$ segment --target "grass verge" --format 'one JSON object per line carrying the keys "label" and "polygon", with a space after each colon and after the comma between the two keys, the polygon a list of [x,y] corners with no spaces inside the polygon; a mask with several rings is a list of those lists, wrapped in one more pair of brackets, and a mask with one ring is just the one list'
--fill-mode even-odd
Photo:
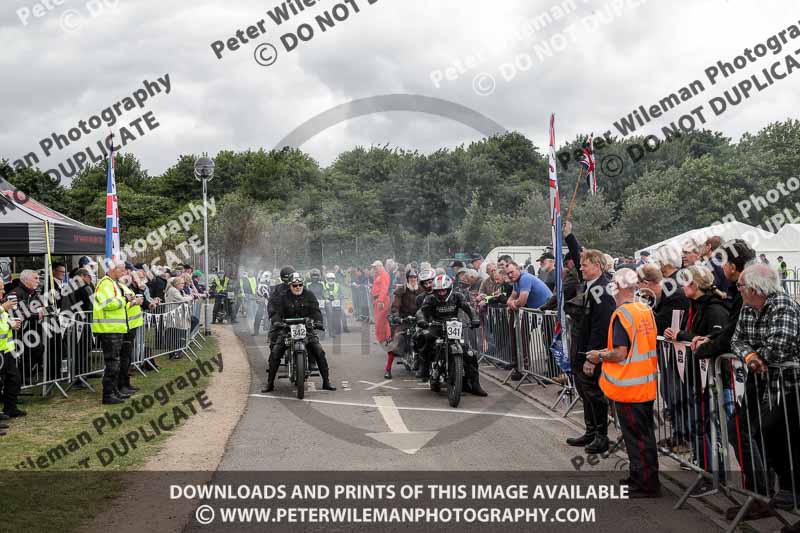
{"label": "grass verge", "polygon": [[[216,340],[209,337],[198,352],[199,361],[183,358],[176,360],[158,359],[160,372],[148,372],[145,378],[136,371],[131,381],[142,389],[124,404],[113,406],[101,405],[100,379],[89,381],[98,392],[71,389],[68,398],[25,396],[22,407],[29,415],[11,421],[7,436],[0,437],[0,500],[3,504],[0,514],[0,531],[13,531],[74,530],[82,521],[91,519],[124,490],[126,474],[137,469],[159,451],[171,434],[203,407],[198,397],[218,369],[212,360],[218,352]],[[199,371],[199,362],[205,362],[205,373]],[[133,409],[133,400],[139,401],[139,409]],[[117,415],[122,422],[114,428]]]}

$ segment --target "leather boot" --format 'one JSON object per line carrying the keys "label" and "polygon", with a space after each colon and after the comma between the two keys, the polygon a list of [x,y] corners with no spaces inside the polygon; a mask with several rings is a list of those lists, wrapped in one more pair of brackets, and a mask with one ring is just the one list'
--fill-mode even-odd
{"label": "leather boot", "polygon": [[268,393],[274,391],[274,383],[276,375],[280,365],[280,361],[274,361],[270,360],[269,365],[268,374],[268,378],[267,382],[260,392],[264,393]]}
{"label": "leather boot", "polygon": [[471,394],[481,397],[485,397],[489,394],[481,387],[478,376],[475,376],[471,382]]}
{"label": "leather boot", "polygon": [[322,390],[331,391],[337,391],[336,387],[331,384],[329,377],[329,370],[328,365],[324,363],[320,365],[320,374],[323,380],[322,385]]}
{"label": "leather boot", "polygon": [[606,420],[598,422],[595,428],[595,440],[585,448],[586,453],[591,454],[599,454],[608,452],[609,448],[609,441],[607,436],[608,426],[607,418],[604,419]]}

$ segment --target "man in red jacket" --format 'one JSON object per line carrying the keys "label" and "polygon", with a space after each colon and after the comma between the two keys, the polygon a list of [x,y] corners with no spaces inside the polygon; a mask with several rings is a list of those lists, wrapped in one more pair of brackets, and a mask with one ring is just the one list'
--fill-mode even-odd
{"label": "man in red jacket", "polygon": [[373,302],[375,322],[375,330],[376,340],[380,343],[386,343],[392,338],[391,329],[388,320],[388,315],[390,308],[389,290],[390,282],[390,277],[379,260],[376,260],[372,265],[372,273],[374,280],[371,293]]}

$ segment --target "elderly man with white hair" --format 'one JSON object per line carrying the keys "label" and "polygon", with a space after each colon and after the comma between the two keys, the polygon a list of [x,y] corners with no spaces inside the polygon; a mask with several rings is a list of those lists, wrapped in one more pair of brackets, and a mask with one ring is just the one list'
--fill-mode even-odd
{"label": "elderly man with white hair", "polygon": [[[772,469],[777,476],[780,489],[771,502],[775,507],[789,509],[797,503],[792,496],[792,489],[800,486],[800,413],[798,408],[800,380],[800,370],[796,367],[800,359],[800,305],[782,290],[778,272],[763,263],[746,267],[736,284],[743,298],[743,307],[731,341],[731,348],[734,354],[742,358],[749,370],[746,383],[746,412],[732,419],[729,427],[730,441],[741,448],[736,455],[741,461],[747,488],[768,497],[772,488],[767,472]],[[767,514],[766,506],[752,505],[744,519],[757,519]],[[727,516],[735,516],[742,507],[734,507],[727,510]],[[765,449],[760,449],[762,442]]]}
{"label": "elderly man with white hair", "polygon": [[134,301],[136,297],[131,291],[127,296],[119,284],[119,279],[126,275],[125,261],[115,261],[108,264],[106,275],[98,283],[94,293],[92,331],[98,339],[104,355],[105,367],[102,381],[103,389],[102,404],[121,404],[129,395],[119,391],[118,386],[118,376],[120,369],[121,353],[124,337],[128,330],[127,307],[129,301]]}
{"label": "elderly man with white hair", "polygon": [[614,402],[617,417],[628,455],[630,467],[630,476],[622,482],[630,485],[629,498],[646,498],[657,497],[661,495],[653,409],[657,394],[658,365],[657,360],[657,334],[654,314],[650,308],[643,303],[634,301],[638,280],[636,272],[631,269],[621,269],[614,274],[609,289],[613,294],[617,307],[611,318],[606,349],[587,352],[584,372],[588,375],[593,375],[596,365],[602,363],[599,385],[605,395]]}

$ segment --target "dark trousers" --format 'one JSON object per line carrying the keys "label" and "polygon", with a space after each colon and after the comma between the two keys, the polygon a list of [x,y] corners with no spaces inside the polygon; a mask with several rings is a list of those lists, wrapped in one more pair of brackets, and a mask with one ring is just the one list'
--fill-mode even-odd
{"label": "dark trousers", "polygon": [[[311,364],[316,363],[318,369],[323,380],[326,381],[329,379],[329,368],[324,350],[316,337],[312,337],[307,340],[306,346]],[[277,372],[287,348],[285,342],[283,335],[278,335],[276,342],[272,345],[268,365],[268,382],[273,383]]]}
{"label": "dark trousers", "polygon": [[758,398],[766,393],[756,394],[755,387],[751,386],[752,378],[748,375],[748,389],[746,393],[747,408],[737,406],[734,415],[728,420],[728,432],[729,440],[734,447],[744,478],[743,483],[746,488],[762,495],[770,496],[773,484],[767,470],[773,470],[777,476],[781,490],[792,491],[793,480],[796,487],[800,487],[800,418],[798,410],[798,399],[794,391],[782,394],[778,404],[773,393],[771,404],[766,396],[758,403]]}
{"label": "dark trousers", "polygon": [[103,389],[103,397],[108,398],[116,393],[120,366],[120,361],[124,334],[120,333],[103,333],[97,335],[104,355],[105,367],[102,381]]}
{"label": "dark trousers", "polygon": [[586,433],[605,438],[608,433],[608,401],[599,386],[599,378],[602,365],[597,365],[592,376],[587,376],[582,369],[585,361],[585,356],[574,358],[572,362],[572,371],[575,378],[576,389],[583,403]]}
{"label": "dark trousers", "polygon": [[262,300],[257,306],[255,315],[254,320],[254,334],[259,336],[261,329],[262,324],[265,320],[266,316],[266,304]]}
{"label": "dark trousers", "polygon": [[0,371],[0,386],[2,389],[2,400],[4,405],[3,410],[7,412],[14,410],[17,405],[18,396],[21,389],[21,378],[17,364],[17,360],[10,352],[0,353],[0,361],[2,364]]}
{"label": "dark trousers", "polygon": [[660,485],[658,474],[659,467],[655,435],[655,425],[653,407],[654,401],[638,403],[629,403],[615,402],[617,417],[628,455],[630,466],[630,478],[634,486],[646,492],[654,492],[659,489]]}
{"label": "dark trousers", "polygon": [[129,374],[137,328],[128,331],[125,335],[124,333],[119,356],[119,368],[117,382],[118,390],[130,386],[130,379]]}

